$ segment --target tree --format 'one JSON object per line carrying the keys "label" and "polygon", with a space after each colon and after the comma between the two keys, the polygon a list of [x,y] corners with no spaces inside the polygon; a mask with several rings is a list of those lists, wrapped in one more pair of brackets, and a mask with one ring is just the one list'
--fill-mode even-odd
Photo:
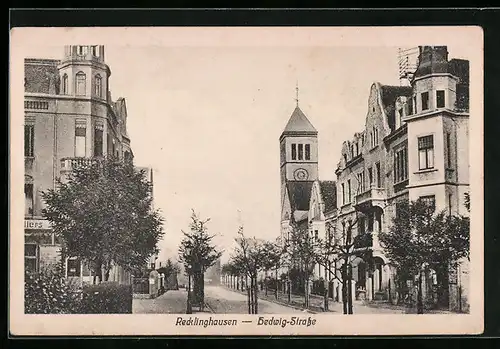
{"label": "tree", "polygon": [[397,268],[400,283],[417,276],[417,313],[423,313],[422,281],[424,273],[431,269],[437,270],[443,267],[447,268],[461,258],[469,258],[469,217],[456,216],[444,211],[435,212],[435,207],[420,199],[409,203],[405,202],[399,204],[390,231],[380,233],[379,238],[381,244],[389,258]]}
{"label": "tree", "polygon": [[265,281],[265,291],[266,297],[268,292],[268,282],[267,277],[268,277],[267,273],[272,270],[274,270],[276,274],[275,294],[275,298],[277,299],[278,293],[278,269],[279,269],[282,252],[282,250],[280,247],[279,241],[272,242],[270,241],[265,241],[263,246],[264,252],[264,257],[262,267],[265,273],[266,280]]}
{"label": "tree", "polygon": [[250,285],[247,285],[248,309],[249,314],[258,314],[258,287],[257,280],[258,272],[268,265],[267,256],[267,250],[270,246],[268,242],[254,238],[247,238],[244,234],[242,225],[238,231],[238,237],[235,239],[237,246],[234,251],[232,258],[233,265],[237,266],[237,269],[243,273],[245,277],[250,278]]}
{"label": "tree", "polygon": [[192,211],[190,227],[190,232],[182,232],[184,236],[179,248],[179,261],[184,264],[186,270],[188,270],[193,277],[193,283],[194,303],[202,307],[204,306],[204,272],[210,267],[221,257],[222,253],[211,243],[215,235],[209,234],[207,224],[211,219],[201,220],[193,209]]}
{"label": "tree", "polygon": [[309,308],[309,284],[313,271],[313,269],[318,260],[318,255],[320,254],[321,244],[319,238],[311,237],[308,232],[307,227],[301,226],[293,223],[292,228],[285,238],[285,249],[290,265],[291,269],[297,276],[296,278],[299,282],[302,278],[304,282],[304,306]]}
{"label": "tree", "polygon": [[54,233],[63,238],[62,251],[63,257],[77,257],[87,262],[94,275],[99,277],[100,281],[107,281],[111,267],[116,264],[129,271],[136,271],[145,265],[149,257],[157,251],[156,246],[163,233],[162,224],[163,220],[158,210],[152,209],[152,185],[146,178],[144,171],[138,171],[131,162],[125,162],[110,158],[92,161],[76,168],[70,173],[65,181],[57,180],[57,187],[41,194],[47,205],[42,214],[52,223]]}

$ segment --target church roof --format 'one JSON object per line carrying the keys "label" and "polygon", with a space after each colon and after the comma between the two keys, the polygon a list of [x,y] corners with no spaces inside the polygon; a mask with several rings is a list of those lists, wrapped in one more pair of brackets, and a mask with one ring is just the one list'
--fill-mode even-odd
{"label": "church roof", "polygon": [[311,181],[291,181],[287,183],[287,189],[289,197],[290,204],[292,212],[297,211],[309,211],[309,204],[313,182]]}
{"label": "church roof", "polygon": [[282,134],[282,136],[286,134],[311,134],[316,135],[317,131],[305,115],[298,106],[297,106],[293,112]]}
{"label": "church roof", "polygon": [[336,182],[334,181],[319,181],[320,188],[321,192],[321,194],[324,204],[324,212],[328,212],[336,208]]}

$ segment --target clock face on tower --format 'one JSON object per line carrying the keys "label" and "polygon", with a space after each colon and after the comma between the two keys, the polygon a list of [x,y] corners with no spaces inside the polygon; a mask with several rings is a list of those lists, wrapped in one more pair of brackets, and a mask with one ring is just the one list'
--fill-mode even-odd
{"label": "clock face on tower", "polygon": [[304,168],[300,168],[294,171],[294,178],[297,180],[307,180],[309,175],[307,171],[308,170],[302,169]]}

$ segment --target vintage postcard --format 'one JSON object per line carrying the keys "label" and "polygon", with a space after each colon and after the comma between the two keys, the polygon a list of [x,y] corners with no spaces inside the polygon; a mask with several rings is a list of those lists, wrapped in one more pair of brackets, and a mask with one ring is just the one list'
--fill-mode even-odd
{"label": "vintage postcard", "polygon": [[483,34],[480,27],[233,27],[14,28],[11,32],[10,99],[10,330],[13,335],[230,335],[390,335],[477,334],[483,332]]}

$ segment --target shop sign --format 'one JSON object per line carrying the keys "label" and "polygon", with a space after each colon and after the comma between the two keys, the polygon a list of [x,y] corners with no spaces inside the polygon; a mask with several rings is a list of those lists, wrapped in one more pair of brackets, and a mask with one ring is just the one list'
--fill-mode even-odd
{"label": "shop sign", "polygon": [[35,220],[24,220],[24,229],[34,229],[47,230],[51,229],[50,222],[47,220],[39,220],[33,219]]}

